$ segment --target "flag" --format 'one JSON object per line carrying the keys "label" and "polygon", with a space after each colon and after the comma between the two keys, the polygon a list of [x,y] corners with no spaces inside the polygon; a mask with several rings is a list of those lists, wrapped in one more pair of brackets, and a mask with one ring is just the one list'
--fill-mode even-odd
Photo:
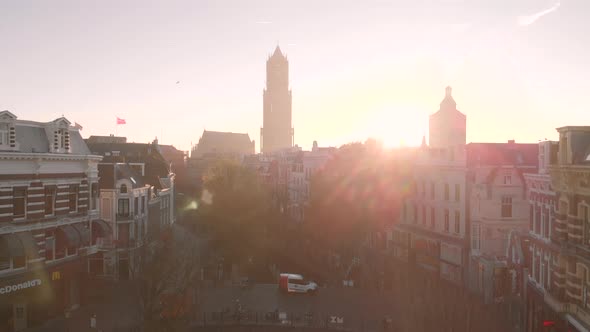
{"label": "flag", "polygon": [[117,117],[117,125],[122,124],[126,124],[126,120],[124,119],[120,119],[122,118]]}
{"label": "flag", "polygon": [[83,128],[81,125],[76,122],[75,121],[74,128],[75,128],[79,130],[82,130]]}

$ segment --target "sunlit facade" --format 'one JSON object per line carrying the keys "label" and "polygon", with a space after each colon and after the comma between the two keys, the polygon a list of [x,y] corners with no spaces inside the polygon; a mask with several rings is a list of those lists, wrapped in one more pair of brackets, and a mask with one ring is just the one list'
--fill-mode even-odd
{"label": "sunlit facade", "polygon": [[399,259],[411,262],[438,277],[460,286],[464,285],[467,260],[469,250],[467,217],[465,131],[466,117],[456,109],[456,104],[451,93],[451,88],[447,87],[439,110],[430,117],[430,137],[428,146],[424,143],[417,153],[413,167],[412,195],[403,203],[400,224],[393,229],[394,255]]}
{"label": "sunlit facade", "polygon": [[89,288],[87,282],[87,259],[98,252],[97,236],[106,229],[99,221],[98,188],[98,176],[97,165],[102,157],[91,153],[77,129],[72,127],[67,119],[62,117],[50,122],[39,122],[20,120],[9,111],[1,111],[0,116],[0,221],[0,331],[17,331],[39,324],[51,318],[62,317],[64,313],[77,308],[83,303]]}
{"label": "sunlit facade", "polygon": [[[552,157],[549,169],[551,180],[551,185],[556,194],[555,217],[548,233],[553,245],[548,247],[559,248],[559,257],[549,257],[546,249],[544,253],[540,248],[535,248],[535,254],[537,261],[533,261],[533,267],[539,267],[535,269],[529,278],[535,281],[539,280],[544,282],[549,289],[550,296],[545,296],[545,302],[561,317],[562,321],[570,330],[587,331],[590,327],[590,127],[572,127],[558,127],[559,137],[558,153]],[[547,283],[541,275],[542,265],[545,265]],[[552,273],[546,273],[548,265],[553,269]],[[537,262],[541,260],[541,268]]]}

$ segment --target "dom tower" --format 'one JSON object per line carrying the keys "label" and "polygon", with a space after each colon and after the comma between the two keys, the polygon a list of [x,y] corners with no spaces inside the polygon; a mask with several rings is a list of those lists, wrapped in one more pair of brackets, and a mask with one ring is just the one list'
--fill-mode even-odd
{"label": "dom tower", "polygon": [[292,95],[289,86],[289,64],[287,58],[282,53],[278,45],[275,50],[268,59],[266,65],[266,87],[263,93],[263,126],[261,129],[261,153],[268,153],[287,148],[293,147],[294,132],[292,125]]}

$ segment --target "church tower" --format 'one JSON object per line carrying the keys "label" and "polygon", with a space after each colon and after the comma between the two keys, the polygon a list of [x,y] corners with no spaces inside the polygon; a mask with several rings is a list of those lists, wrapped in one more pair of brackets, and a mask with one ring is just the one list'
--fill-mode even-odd
{"label": "church tower", "polygon": [[448,86],[445,90],[445,96],[440,105],[440,109],[429,117],[429,146],[435,148],[447,148],[451,147],[462,146],[466,144],[466,117],[464,114],[457,110],[455,101],[452,95],[452,88]]}
{"label": "church tower", "polygon": [[287,58],[282,53],[278,45],[275,50],[268,59],[266,65],[266,87],[263,92],[263,126],[261,129],[261,153],[268,153],[283,149],[293,147],[294,131],[292,127],[292,95],[289,86],[289,64]]}

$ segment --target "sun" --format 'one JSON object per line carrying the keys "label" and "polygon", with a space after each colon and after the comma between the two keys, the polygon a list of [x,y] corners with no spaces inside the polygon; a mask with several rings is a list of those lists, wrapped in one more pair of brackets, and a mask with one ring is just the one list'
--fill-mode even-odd
{"label": "sun", "polygon": [[411,106],[406,105],[404,106],[384,106],[371,113],[370,117],[367,122],[367,130],[368,137],[376,139],[382,142],[385,147],[394,148],[402,146],[418,146],[422,143],[422,138],[427,132],[427,119],[423,116],[423,112]]}

